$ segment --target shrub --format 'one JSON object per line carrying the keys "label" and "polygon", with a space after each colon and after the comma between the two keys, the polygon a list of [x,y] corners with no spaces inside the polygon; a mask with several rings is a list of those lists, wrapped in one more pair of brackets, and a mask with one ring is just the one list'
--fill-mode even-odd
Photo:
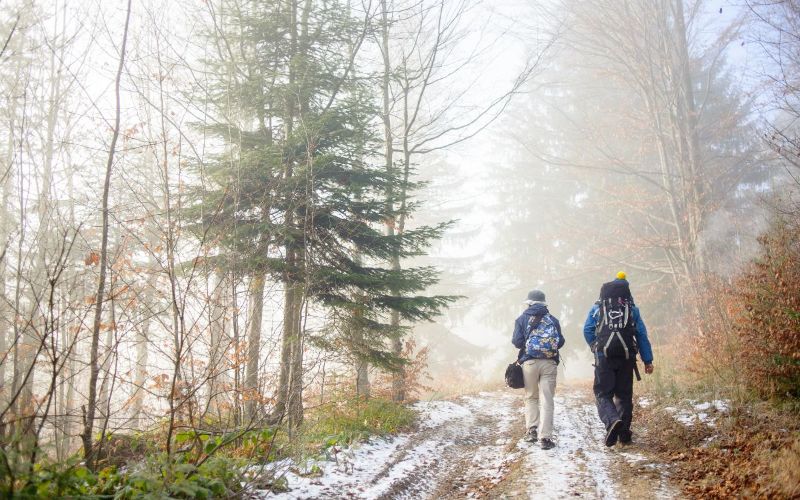
{"label": "shrub", "polygon": [[698,340],[696,352],[697,367],[700,372],[736,386],[741,385],[762,397],[795,400],[800,396],[800,228],[787,219],[776,217],[767,233],[759,239],[762,248],[760,257],[729,284],[716,280],[707,282],[706,299],[705,338]]}
{"label": "shrub", "polygon": [[745,348],[741,351],[754,387],[761,395],[794,398],[800,398],[800,232],[785,219],[777,219],[769,232],[759,239],[764,253],[750,271],[743,275],[737,282],[746,303],[742,320],[736,327]]}

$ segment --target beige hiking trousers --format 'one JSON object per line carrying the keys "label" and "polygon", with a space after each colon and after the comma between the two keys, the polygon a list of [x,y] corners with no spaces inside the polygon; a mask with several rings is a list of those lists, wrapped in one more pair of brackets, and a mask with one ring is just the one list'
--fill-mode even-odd
{"label": "beige hiking trousers", "polygon": [[526,428],[538,427],[538,437],[552,439],[553,427],[554,402],[557,374],[557,362],[552,359],[532,359],[524,362],[522,366],[524,383],[525,416]]}

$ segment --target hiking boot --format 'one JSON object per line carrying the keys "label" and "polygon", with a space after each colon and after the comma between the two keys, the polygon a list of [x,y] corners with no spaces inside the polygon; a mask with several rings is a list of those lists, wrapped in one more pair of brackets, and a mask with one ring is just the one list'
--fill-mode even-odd
{"label": "hiking boot", "polygon": [[555,447],[555,444],[551,439],[547,438],[542,438],[540,441],[540,445],[542,449],[547,450],[551,449]]}
{"label": "hiking boot", "polygon": [[534,443],[537,441],[538,437],[537,431],[536,427],[530,427],[526,433],[523,438],[523,440],[527,442]]}
{"label": "hiking boot", "polygon": [[618,435],[619,441],[619,443],[624,444],[630,444],[632,440],[632,432],[629,430],[621,430]]}
{"label": "hiking boot", "polygon": [[617,443],[622,426],[622,420],[615,420],[609,428],[605,440],[605,445],[608,447],[614,446]]}

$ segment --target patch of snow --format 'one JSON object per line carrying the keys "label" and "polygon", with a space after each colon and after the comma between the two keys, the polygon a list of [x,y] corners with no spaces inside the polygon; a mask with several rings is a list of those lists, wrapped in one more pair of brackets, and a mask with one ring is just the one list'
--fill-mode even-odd
{"label": "patch of snow", "polygon": [[[300,464],[285,460],[259,468],[257,472],[268,477],[281,477],[286,479],[290,491],[281,493],[260,491],[256,494],[265,498],[323,498],[340,497],[345,494],[354,498],[376,498],[390,493],[394,484],[408,478],[413,472],[431,468],[439,459],[444,451],[453,444],[453,439],[435,438],[412,442],[412,434],[402,434],[389,438],[373,438],[367,442],[340,449],[334,448],[330,450],[330,458],[309,459]],[[484,398],[472,398],[466,406],[452,401],[422,401],[411,406],[418,412],[419,431],[451,425],[458,428],[470,421],[478,406],[490,404]],[[487,450],[484,454],[484,465],[493,471],[500,465],[495,454]],[[418,488],[425,490],[420,483],[426,481],[433,485],[437,477],[415,478]]]}
{"label": "patch of snow", "polygon": [[490,483],[495,484],[499,482],[504,476],[505,468],[519,457],[519,452],[507,453],[504,446],[496,446],[492,447],[480,447],[472,458],[471,477],[478,477],[489,480]]}
{"label": "patch of snow", "polygon": [[[484,418],[488,418],[493,422],[494,432],[506,435],[510,434],[515,424],[519,419],[519,413],[510,410],[519,399],[518,395],[506,393],[498,397],[496,393],[481,393],[477,396],[467,396],[462,398],[468,408],[475,414],[479,413]],[[507,437],[502,437],[495,440],[494,445],[479,447],[472,459],[468,474],[471,478],[488,480],[492,484],[496,484],[502,479],[509,464],[519,459],[519,452],[507,452],[507,445],[512,441]]]}
{"label": "patch of snow", "polygon": [[420,429],[425,429],[437,427],[450,420],[467,418],[471,416],[472,412],[463,406],[451,401],[421,401],[411,407],[419,412]]}
{"label": "patch of snow", "polygon": [[[391,467],[386,475],[376,477],[377,480],[368,488],[358,488],[358,492],[362,494],[364,498],[376,498],[387,492],[396,481],[403,479],[409,476],[411,472],[420,467],[427,467],[433,464],[439,457],[443,449],[451,445],[451,443],[445,443],[434,441],[425,441],[419,445],[415,447],[400,460]],[[429,477],[420,480],[434,481],[437,478]],[[378,464],[384,464],[388,461],[379,461]]]}
{"label": "patch of snow", "polygon": [[[498,431],[505,434],[511,430],[519,417],[509,410],[519,397],[511,394],[504,394],[501,398],[492,397],[491,393],[481,393],[479,397],[467,396],[463,398],[467,406],[473,413],[479,411],[483,414],[491,416],[496,423],[496,427]],[[493,404],[487,405],[487,401],[494,401]]]}
{"label": "patch of snow", "polygon": [[[389,439],[374,439],[337,453],[334,460],[311,459],[299,466],[290,460],[285,460],[266,466],[263,472],[287,479],[290,492],[274,493],[267,491],[258,492],[262,497],[277,498],[321,498],[333,496],[336,492],[349,491],[363,491],[364,487],[376,474],[379,467],[388,462],[397,449],[406,444],[409,439],[409,435],[402,435]],[[301,474],[312,469],[315,465],[320,468],[322,475],[318,477]]]}
{"label": "patch of snow", "polygon": [[690,408],[686,409],[681,409],[671,406],[665,407],[665,411],[671,413],[676,420],[686,426],[691,427],[698,423],[704,424],[710,427],[714,427],[716,423],[717,413],[726,413],[729,409],[729,402],[721,400],[715,400],[710,402],[703,402],[689,401]]}
{"label": "patch of snow", "polygon": [[647,408],[653,404],[653,402],[650,398],[644,397],[639,397],[638,400],[638,405],[643,408]]}
{"label": "patch of snow", "polygon": [[641,462],[648,460],[644,456],[638,453],[628,452],[619,452],[618,455],[622,457],[627,461],[634,464]]}
{"label": "patch of snow", "polygon": [[729,402],[722,400],[716,400],[709,402],[697,403],[693,405],[694,409],[698,411],[707,411],[713,408],[719,412],[725,412],[729,411]]}
{"label": "patch of snow", "polygon": [[609,499],[617,498],[616,486],[608,472],[612,467],[613,458],[607,450],[601,448],[604,435],[594,406],[582,403],[570,397],[556,396],[555,401],[554,428],[554,440],[557,446],[551,450],[542,450],[539,445],[522,442],[517,446],[527,451],[525,470],[531,470],[531,485],[528,490],[529,497],[538,499],[563,498],[577,494]]}

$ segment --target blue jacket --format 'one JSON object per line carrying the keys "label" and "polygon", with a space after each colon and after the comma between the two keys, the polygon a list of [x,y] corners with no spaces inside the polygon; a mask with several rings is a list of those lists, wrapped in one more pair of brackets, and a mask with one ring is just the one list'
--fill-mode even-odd
{"label": "blue jacket", "polygon": [[[642,361],[646,364],[652,363],[653,359],[652,349],[648,338],[647,331],[638,307],[633,306],[632,314],[636,327],[636,338],[639,351]],[[599,315],[599,304],[595,303],[589,313],[585,323],[583,331],[585,340],[591,348],[596,338],[596,326]],[[602,356],[602,352],[598,352],[597,355]]]}
{"label": "blue jacket", "polygon": [[[526,340],[526,333],[528,321],[532,316],[545,314],[549,313],[546,304],[540,302],[536,302],[531,305],[516,319],[514,331],[512,338],[512,343],[516,348],[521,349],[518,359],[520,363],[533,358],[524,351]],[[565,340],[562,334],[560,324],[557,318],[551,315],[553,319],[559,335],[558,348],[563,347]],[[554,359],[559,363],[559,356]]]}

